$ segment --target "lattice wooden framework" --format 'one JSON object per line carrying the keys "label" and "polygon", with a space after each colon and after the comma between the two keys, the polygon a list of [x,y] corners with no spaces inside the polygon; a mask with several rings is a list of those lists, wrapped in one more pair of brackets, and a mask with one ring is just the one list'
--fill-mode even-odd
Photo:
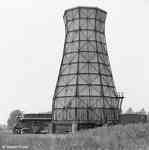
{"label": "lattice wooden framework", "polygon": [[114,123],[118,122],[120,113],[123,96],[117,93],[113,79],[107,49],[105,35],[105,22],[107,13],[99,8],[89,7],[79,7],[66,10],[64,14],[65,29],[66,33],[63,55],[57,82],[53,99],[52,113],[53,117],[53,121],[55,124],[60,123],[71,123],[74,121],[78,123],[97,124],[104,124],[110,121]]}

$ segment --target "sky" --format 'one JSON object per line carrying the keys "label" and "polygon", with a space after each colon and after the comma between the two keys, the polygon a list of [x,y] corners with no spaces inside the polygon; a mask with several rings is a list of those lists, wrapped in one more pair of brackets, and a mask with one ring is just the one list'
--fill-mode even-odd
{"label": "sky", "polygon": [[149,40],[149,0],[68,0],[61,1],[57,0],[52,1],[46,0],[0,0],[0,123],[6,123],[9,116],[10,112],[16,109],[20,109],[25,113],[30,113],[47,112],[51,110],[52,99],[58,75],[63,50],[65,33],[63,19],[63,14],[66,9],[78,6],[95,6],[105,10],[108,13],[106,23],[106,35],[108,51],[113,74],[117,90],[124,93],[125,98],[123,102],[123,111],[131,107],[138,112],[141,108],[145,108],[148,113],[149,111]]}

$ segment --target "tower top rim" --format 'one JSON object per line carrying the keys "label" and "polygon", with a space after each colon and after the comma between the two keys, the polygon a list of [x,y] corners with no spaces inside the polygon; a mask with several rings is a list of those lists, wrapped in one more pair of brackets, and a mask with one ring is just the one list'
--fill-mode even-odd
{"label": "tower top rim", "polygon": [[67,12],[72,11],[76,9],[95,9],[100,11],[106,14],[108,13],[104,10],[98,7],[90,6],[75,6],[77,7],[73,7],[65,10],[64,12],[64,16],[65,16]]}

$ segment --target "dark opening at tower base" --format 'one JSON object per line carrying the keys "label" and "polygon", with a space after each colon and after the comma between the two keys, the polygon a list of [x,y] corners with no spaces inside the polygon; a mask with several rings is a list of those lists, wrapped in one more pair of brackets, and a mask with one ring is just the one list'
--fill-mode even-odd
{"label": "dark opening at tower base", "polygon": [[89,129],[102,126],[102,124],[90,123],[74,123],[65,122],[61,123],[53,123],[52,125],[53,127],[52,132],[55,133],[74,133],[81,130],[88,129]]}

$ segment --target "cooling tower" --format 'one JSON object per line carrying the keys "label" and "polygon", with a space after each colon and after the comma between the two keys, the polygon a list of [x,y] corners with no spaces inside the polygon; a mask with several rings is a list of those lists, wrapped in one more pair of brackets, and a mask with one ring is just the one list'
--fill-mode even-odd
{"label": "cooling tower", "polygon": [[107,49],[105,35],[105,22],[107,13],[99,8],[89,7],[77,7],[70,9],[66,10],[64,14],[65,32],[66,33],[62,60],[59,73],[54,95],[53,100],[52,108],[53,122],[53,132],[68,132],[74,130],[78,130],[86,128],[90,128],[103,125],[109,123],[115,124],[119,121],[119,117],[121,106],[123,96],[121,96],[117,93],[113,79]]}

